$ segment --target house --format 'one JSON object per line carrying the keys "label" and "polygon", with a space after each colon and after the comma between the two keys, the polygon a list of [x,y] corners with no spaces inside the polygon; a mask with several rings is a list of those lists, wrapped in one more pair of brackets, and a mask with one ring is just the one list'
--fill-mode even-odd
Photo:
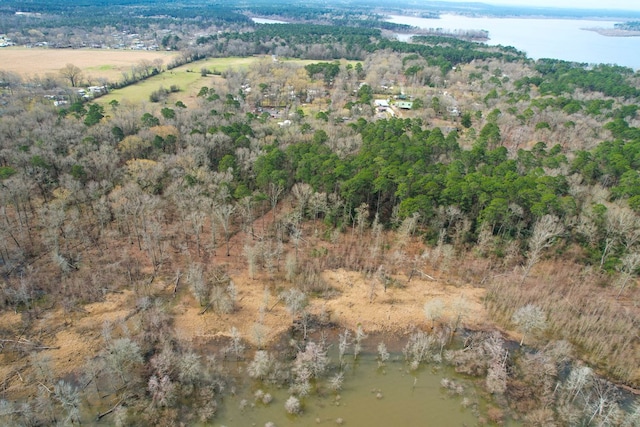
{"label": "house", "polygon": [[388,100],[378,99],[374,101],[375,106],[379,108],[389,108],[390,106]]}
{"label": "house", "polygon": [[10,38],[9,38],[4,34],[0,34],[0,47],[4,47],[11,46],[15,45]]}
{"label": "house", "polygon": [[409,101],[400,101],[395,103],[396,107],[402,109],[407,110],[411,110],[413,105],[413,102]]}
{"label": "house", "polygon": [[103,85],[104,86],[89,86],[88,89],[90,93],[94,96],[99,96],[107,93],[108,92],[107,87]]}

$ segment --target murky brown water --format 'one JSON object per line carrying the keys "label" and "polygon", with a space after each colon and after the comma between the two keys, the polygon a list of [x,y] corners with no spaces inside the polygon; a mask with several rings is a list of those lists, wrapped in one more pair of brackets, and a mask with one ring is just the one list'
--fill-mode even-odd
{"label": "murky brown water", "polygon": [[[313,392],[302,400],[303,410],[300,415],[292,416],[285,411],[284,404],[289,395],[287,390],[255,384],[234,396],[225,398],[213,423],[209,424],[215,426],[265,426],[269,421],[279,426],[339,425],[339,418],[346,426],[416,426],[473,426],[478,424],[478,413],[484,405],[479,400],[473,384],[461,378],[449,368],[427,366],[411,373],[403,360],[388,361],[385,368],[378,368],[374,355],[363,355],[359,362],[346,369],[343,388],[338,394],[327,389],[320,395]],[[450,393],[439,385],[443,377],[451,378],[463,386],[464,392],[460,395]],[[267,405],[256,401],[253,394],[258,388],[273,395],[273,401]]]}

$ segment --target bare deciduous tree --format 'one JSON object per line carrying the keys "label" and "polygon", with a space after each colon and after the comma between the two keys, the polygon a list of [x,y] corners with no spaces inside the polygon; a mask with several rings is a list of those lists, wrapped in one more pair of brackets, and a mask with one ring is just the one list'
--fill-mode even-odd
{"label": "bare deciduous tree", "polygon": [[274,358],[268,351],[259,350],[255,352],[253,360],[248,364],[247,369],[248,374],[252,378],[263,380],[268,376],[275,362]]}
{"label": "bare deciduous tree", "polygon": [[269,199],[271,204],[271,208],[273,217],[273,222],[275,225],[276,217],[276,209],[278,201],[280,197],[284,190],[284,187],[280,184],[275,184],[271,182],[269,184]]}
{"label": "bare deciduous tree", "polygon": [[509,352],[504,347],[504,341],[499,334],[499,333],[495,332],[490,334],[483,344],[486,354],[490,357],[488,364],[487,374],[485,382],[488,391],[495,394],[501,394],[505,392],[507,388],[507,368],[506,364]]}
{"label": "bare deciduous tree", "polygon": [[209,300],[210,291],[210,287],[205,278],[202,265],[197,263],[192,263],[189,267],[186,280],[190,287],[194,297],[198,300],[199,304],[203,306],[207,304]]}
{"label": "bare deciduous tree", "polygon": [[312,187],[308,184],[304,183],[297,183],[292,187],[291,191],[293,195],[296,199],[298,204],[298,208],[301,218],[305,218],[305,213],[311,197],[313,195],[313,191]]}
{"label": "bare deciduous tree", "polygon": [[617,296],[619,298],[626,286],[633,276],[635,272],[640,266],[640,252],[634,251],[623,256],[621,260],[623,264],[618,268],[621,273],[620,282],[620,289]]}
{"label": "bare deciduous tree", "polygon": [[512,318],[513,323],[516,324],[522,333],[522,337],[519,345],[523,345],[526,336],[535,332],[544,330],[546,327],[546,315],[542,309],[532,304],[528,304],[518,309],[513,315]]}
{"label": "bare deciduous tree", "polygon": [[235,210],[235,206],[230,204],[221,204],[214,207],[215,214],[218,219],[220,225],[223,229],[225,237],[226,251],[226,255],[230,257],[230,250],[231,228],[231,218]]}
{"label": "bare deciduous tree", "polygon": [[125,387],[134,379],[136,368],[142,364],[143,359],[140,347],[135,341],[125,337],[110,341],[103,354],[105,359],[107,370],[119,378],[121,387]]}
{"label": "bare deciduous tree", "polygon": [[424,304],[424,310],[426,318],[431,321],[431,328],[433,329],[435,325],[435,321],[437,321],[441,317],[445,307],[444,302],[439,298],[435,298],[428,301]]}
{"label": "bare deciduous tree", "polygon": [[230,329],[230,342],[228,346],[224,348],[224,353],[227,355],[233,355],[236,360],[240,360],[244,356],[245,346],[242,340],[242,336],[235,326]]}
{"label": "bare deciduous tree", "polygon": [[64,68],[62,68],[59,72],[62,77],[69,81],[69,82],[72,87],[76,87],[79,85],[82,78],[82,70],[77,66],[71,63],[67,63]]}
{"label": "bare deciduous tree", "polygon": [[380,367],[384,366],[386,361],[389,359],[390,355],[384,342],[382,341],[378,344],[377,348],[378,358],[378,366]]}
{"label": "bare deciduous tree", "polygon": [[61,379],[54,387],[54,396],[61,406],[65,414],[65,418],[63,422],[64,425],[75,424],[80,422],[80,396],[77,388]]}
{"label": "bare deciduous tree", "polygon": [[367,338],[367,336],[364,331],[361,324],[358,324],[355,334],[353,345],[353,349],[354,361],[358,356],[362,350],[362,341]]}
{"label": "bare deciduous tree", "polygon": [[533,232],[528,244],[529,249],[523,275],[521,281],[521,285],[525,281],[534,265],[540,261],[543,251],[552,245],[557,237],[564,232],[564,227],[557,217],[550,215],[545,215],[536,222],[533,229]]}

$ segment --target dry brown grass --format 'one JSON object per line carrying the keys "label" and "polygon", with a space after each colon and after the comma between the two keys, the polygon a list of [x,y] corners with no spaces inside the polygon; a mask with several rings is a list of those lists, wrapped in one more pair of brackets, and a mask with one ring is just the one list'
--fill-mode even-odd
{"label": "dry brown grass", "polygon": [[[480,261],[469,253],[455,254],[449,261],[431,255],[423,257],[424,244],[417,239],[400,244],[395,233],[383,233],[379,241],[382,249],[375,254],[370,250],[376,238],[368,227],[361,234],[349,228],[334,239],[328,227],[320,222],[307,222],[303,227],[303,238],[298,249],[302,267],[293,281],[285,279],[285,254],[294,252],[293,243],[285,237],[279,268],[269,271],[262,265],[254,278],[250,278],[243,246],[261,241],[237,229],[230,242],[230,257],[222,248],[205,250],[198,256],[194,240],[185,244],[180,231],[166,229],[167,236],[173,234],[170,255],[151,285],[144,285],[153,273],[145,254],[113,233],[114,240],[105,246],[112,256],[99,265],[100,283],[118,283],[118,293],[107,293],[103,300],[81,307],[55,306],[44,311],[24,329],[22,317],[6,311],[0,318],[4,338],[24,337],[54,348],[42,351],[52,359],[57,378],[81,369],[85,361],[99,353],[104,343],[101,332],[105,322],[116,323],[125,320],[133,334],[142,320],[135,307],[140,298],[149,297],[161,303],[163,311],[171,321],[174,336],[188,347],[224,339],[235,326],[250,343],[256,323],[261,322],[266,332],[263,344],[273,341],[292,326],[293,319],[277,296],[282,290],[296,286],[310,291],[309,311],[318,319],[353,330],[361,325],[366,333],[389,333],[400,336],[418,328],[427,330],[431,325],[424,312],[424,303],[436,297],[443,301],[445,310],[439,322],[455,322],[460,314],[463,326],[478,329],[495,328],[497,323],[509,329],[511,313],[527,303],[537,304],[549,314],[550,335],[573,341],[582,357],[623,382],[633,385],[640,381],[636,319],[637,313],[630,299],[615,300],[615,292],[595,286],[602,281],[600,275],[580,270],[578,265],[549,261],[538,265],[525,285],[518,286],[519,272],[504,275],[485,260]],[[208,310],[203,314],[183,278],[174,297],[175,271],[185,271],[190,260],[221,268],[232,278],[237,289],[237,300],[234,312],[225,314]],[[20,376],[27,377],[27,363],[6,347],[2,356],[0,375],[8,389],[21,387]],[[125,274],[111,276],[104,265],[116,265],[123,271],[125,260],[141,266],[132,284],[125,280]],[[254,222],[254,231],[266,240],[273,238],[273,217],[270,213]],[[285,203],[278,207],[278,215],[286,215]],[[408,280],[412,269],[420,272]],[[207,235],[210,225],[206,223],[203,235]],[[385,289],[380,270],[388,282]],[[490,303],[485,304],[487,286]],[[115,255],[123,253],[122,261]]]}
{"label": "dry brown grass", "polygon": [[509,326],[511,316],[515,310],[527,304],[535,304],[544,310],[548,317],[548,327],[545,338],[565,339],[573,344],[579,357],[585,360],[613,379],[637,387],[640,382],[640,342],[638,334],[639,312],[637,304],[634,300],[637,296],[638,289],[629,290],[624,298],[617,299],[617,289],[610,285],[610,279],[595,270],[566,261],[546,261],[535,268],[534,275],[522,285],[518,285],[519,272],[502,276],[493,281],[488,292],[488,307],[492,316],[501,323]]}
{"label": "dry brown grass", "polygon": [[[221,248],[205,260],[212,265],[223,266],[233,280],[239,294],[235,312],[228,314],[219,314],[209,311],[201,315],[202,310],[183,284],[181,296],[174,309],[174,324],[177,336],[182,340],[192,342],[227,337],[232,327],[237,328],[245,338],[251,340],[252,329],[259,319],[261,306],[265,305],[265,292],[269,295],[262,322],[266,328],[268,341],[272,341],[292,327],[292,318],[277,295],[284,289],[297,286],[306,289],[311,295],[308,310],[316,318],[354,330],[361,325],[367,333],[381,333],[408,334],[416,328],[428,329],[431,325],[424,313],[424,303],[437,297],[445,304],[440,322],[456,322],[460,305],[466,309],[460,320],[461,325],[482,330],[492,323],[483,305],[486,290],[466,283],[453,283],[448,274],[436,275],[436,280],[415,276],[409,281],[406,273],[411,269],[407,260],[404,265],[386,253],[382,253],[374,260],[363,259],[364,247],[372,244],[368,238],[361,239],[349,232],[343,233],[339,244],[333,245],[324,238],[325,225],[320,222],[305,224],[303,234],[304,238],[299,247],[299,265],[305,266],[292,283],[285,279],[284,254],[278,270],[271,274],[262,267],[254,279],[249,277],[247,260],[243,253],[243,245],[257,243],[244,232],[237,232],[230,241],[230,256]],[[384,264],[392,284],[385,289],[375,274],[360,267],[368,263],[377,266]],[[273,223],[273,216],[269,213],[254,222],[254,229],[259,232]],[[293,243],[285,242],[285,252],[294,253]],[[424,261],[419,266],[421,270],[430,270]],[[344,266],[349,260],[353,260],[353,267]],[[384,238],[393,239],[394,234],[390,233]],[[414,251],[423,245],[415,243]],[[285,206],[277,208],[281,215]]]}
{"label": "dry brown grass", "polygon": [[85,79],[95,79],[104,78],[110,81],[117,81],[121,79],[123,71],[128,71],[141,60],[152,61],[156,59],[162,59],[165,66],[176,56],[175,52],[154,51],[71,49],[48,49],[15,47],[0,49],[0,69],[17,73],[26,78],[45,75],[49,73],[57,75],[60,69],[70,62],[83,70]]}
{"label": "dry brown grass", "polygon": [[[225,314],[203,309],[193,297],[183,275],[174,298],[174,274],[179,269],[184,273],[187,260],[176,254],[172,261],[166,263],[161,273],[150,286],[131,286],[125,283],[118,293],[109,293],[103,300],[83,306],[81,310],[58,307],[45,311],[30,330],[49,330],[41,344],[55,348],[42,352],[51,357],[56,376],[65,376],[82,367],[85,361],[99,353],[104,344],[101,332],[105,323],[117,324],[125,321],[134,334],[140,315],[135,313],[136,301],[146,296],[163,302],[163,309],[171,319],[175,337],[188,346],[228,337],[231,329],[236,328],[246,340],[253,342],[253,329],[259,321],[265,328],[264,345],[274,341],[292,326],[294,320],[277,295],[289,287],[302,286],[310,280],[304,276],[317,274],[316,280],[322,283],[322,289],[313,290],[308,310],[316,318],[354,331],[360,324],[367,333],[392,333],[398,335],[408,334],[417,328],[426,329],[432,327],[424,312],[424,303],[436,297],[444,302],[444,311],[439,321],[452,323],[457,320],[460,303],[465,306],[460,325],[475,328],[484,328],[492,324],[483,305],[485,289],[451,281],[448,275],[434,273],[423,261],[418,268],[434,275],[436,280],[415,276],[409,281],[406,272],[411,269],[383,252],[373,261],[354,253],[364,254],[363,248],[353,245],[369,245],[368,241],[348,232],[342,235],[342,243],[334,245],[322,238],[322,233],[313,234],[313,228],[325,228],[322,223],[309,223],[304,233],[305,238],[299,249],[301,263],[312,267],[300,273],[293,283],[285,280],[283,264],[274,273],[261,268],[254,279],[249,277],[246,258],[243,253],[243,244],[254,241],[245,233],[239,232],[232,236],[230,257],[225,250],[205,251],[201,262],[221,267],[234,281],[237,291],[237,300],[234,312]],[[393,283],[385,289],[375,274],[365,268],[356,271],[337,265],[354,259],[354,265],[387,264],[387,275]],[[146,266],[145,255],[133,247],[126,251],[129,260],[137,259],[142,268],[140,282],[147,282],[152,270]],[[274,218],[270,214],[255,221],[255,230],[268,230]],[[317,248],[327,248],[326,256],[317,259]],[[5,314],[7,324],[17,322],[18,317]],[[293,251],[292,242],[285,242],[285,251]],[[115,243],[109,246],[112,253],[120,253]],[[384,238],[392,239],[394,235],[390,234]],[[422,245],[414,243],[414,250]],[[5,378],[12,374],[6,371]]]}

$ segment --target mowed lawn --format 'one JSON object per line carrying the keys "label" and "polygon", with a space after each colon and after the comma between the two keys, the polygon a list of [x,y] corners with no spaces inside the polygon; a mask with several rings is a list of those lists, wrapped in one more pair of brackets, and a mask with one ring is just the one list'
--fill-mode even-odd
{"label": "mowed lawn", "polygon": [[95,80],[102,78],[112,81],[121,81],[123,72],[129,71],[142,60],[153,62],[156,59],[161,59],[165,65],[171,62],[179,54],[175,52],[157,51],[115,50],[99,49],[52,49],[40,48],[9,47],[0,49],[0,69],[17,73],[25,79],[50,74],[59,77],[59,71],[69,63],[78,66],[83,72],[84,80],[90,80],[92,84],[96,84]]}

